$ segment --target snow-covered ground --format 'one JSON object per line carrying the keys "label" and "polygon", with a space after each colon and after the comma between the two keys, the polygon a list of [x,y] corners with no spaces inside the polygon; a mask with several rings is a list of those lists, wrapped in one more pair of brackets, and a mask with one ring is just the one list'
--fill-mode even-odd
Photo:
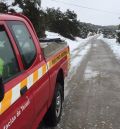
{"label": "snow-covered ground", "polygon": [[66,41],[68,44],[70,48],[71,53],[72,52],[77,48],[79,48],[77,47],[81,44],[83,44],[83,42],[87,42],[90,38],[93,38],[91,37],[84,39],[77,37],[76,36],[76,41],[71,40],[60,35],[56,33],[52,32],[50,32],[46,31],[47,38],[60,38]]}
{"label": "snow-covered ground", "polygon": [[71,65],[70,70],[71,72],[74,68],[74,72],[77,67],[78,65],[79,67],[81,60],[82,62],[82,58],[85,57],[83,56],[87,54],[88,50],[89,50],[91,45],[86,43],[91,39],[92,38],[94,37],[85,38],[87,39],[82,39],[78,37],[77,36],[75,41],[74,41],[64,37],[56,33],[52,32],[50,32],[46,31],[46,34],[47,38],[60,38],[66,41],[70,48],[71,60]]}
{"label": "snow-covered ground", "polygon": [[101,36],[97,39],[101,39],[102,40],[109,45],[115,55],[118,60],[120,60],[120,44],[116,42],[116,39],[111,39],[103,38],[103,35],[99,35]]}
{"label": "snow-covered ground", "polygon": [[87,80],[91,80],[93,78],[97,77],[99,73],[99,72],[94,70],[88,65],[84,73],[84,79]]}
{"label": "snow-covered ground", "polygon": [[85,39],[82,39],[78,37],[77,36],[75,41],[73,41],[60,35],[56,33],[46,31],[46,34],[47,38],[60,38],[66,41],[70,48],[71,62],[69,73],[69,74],[66,80],[65,87],[65,97],[67,96],[70,90],[70,88],[68,88],[67,84],[68,80],[69,82],[73,76],[76,72],[77,69],[80,65],[83,59],[90,49],[91,48],[91,44],[88,44],[88,40],[89,41],[94,37],[92,36]]}

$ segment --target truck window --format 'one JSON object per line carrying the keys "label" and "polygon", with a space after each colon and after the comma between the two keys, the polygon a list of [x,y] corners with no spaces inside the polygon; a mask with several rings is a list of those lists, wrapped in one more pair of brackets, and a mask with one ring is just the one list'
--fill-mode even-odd
{"label": "truck window", "polygon": [[9,21],[8,24],[11,31],[14,37],[14,39],[15,39],[19,50],[22,57],[23,62],[24,66],[26,69],[30,67],[33,63],[35,59],[36,53],[36,49],[33,42],[32,38],[28,30],[24,24],[23,22],[17,21]]}
{"label": "truck window", "polygon": [[8,79],[9,79],[14,76],[20,71],[18,65],[15,55],[14,55],[12,47],[7,34],[5,30],[4,26],[0,25],[0,76],[2,76],[4,82],[5,81]]}

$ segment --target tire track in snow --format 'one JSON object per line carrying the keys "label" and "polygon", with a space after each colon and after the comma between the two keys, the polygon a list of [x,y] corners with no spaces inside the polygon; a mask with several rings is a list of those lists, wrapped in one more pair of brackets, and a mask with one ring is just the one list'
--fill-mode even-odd
{"label": "tire track in snow", "polygon": [[91,48],[92,40],[91,38],[90,40],[85,43],[83,41],[83,45],[80,44],[74,51],[73,49],[73,52],[71,54],[71,64],[68,76],[65,81],[65,92],[64,95],[65,93],[65,98],[66,98],[71,90],[71,89],[67,84],[72,78],[76,72],[78,67],[79,67],[82,61],[86,55],[87,55]]}

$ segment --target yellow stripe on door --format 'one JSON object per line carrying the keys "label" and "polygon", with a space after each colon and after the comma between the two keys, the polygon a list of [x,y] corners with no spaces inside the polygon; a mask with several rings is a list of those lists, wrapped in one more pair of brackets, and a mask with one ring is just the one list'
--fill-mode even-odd
{"label": "yellow stripe on door", "polygon": [[5,95],[3,100],[1,104],[1,106],[0,115],[2,113],[10,107],[12,98],[12,89],[8,91]]}
{"label": "yellow stripe on door", "polygon": [[21,82],[20,87],[21,89],[26,86],[27,86],[27,78],[26,78]]}
{"label": "yellow stripe on door", "polygon": [[47,71],[46,64],[42,66],[42,75],[44,75]]}

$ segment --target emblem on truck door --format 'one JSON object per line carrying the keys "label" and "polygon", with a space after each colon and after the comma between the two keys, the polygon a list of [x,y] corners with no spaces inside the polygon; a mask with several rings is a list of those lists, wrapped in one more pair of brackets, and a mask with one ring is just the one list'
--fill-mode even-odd
{"label": "emblem on truck door", "polygon": [[12,125],[17,119],[17,118],[21,117],[20,116],[26,108],[30,105],[30,101],[28,97],[29,96],[26,96],[26,100],[25,103],[24,103],[20,106],[16,112],[9,120],[4,126],[3,129],[9,129]]}

